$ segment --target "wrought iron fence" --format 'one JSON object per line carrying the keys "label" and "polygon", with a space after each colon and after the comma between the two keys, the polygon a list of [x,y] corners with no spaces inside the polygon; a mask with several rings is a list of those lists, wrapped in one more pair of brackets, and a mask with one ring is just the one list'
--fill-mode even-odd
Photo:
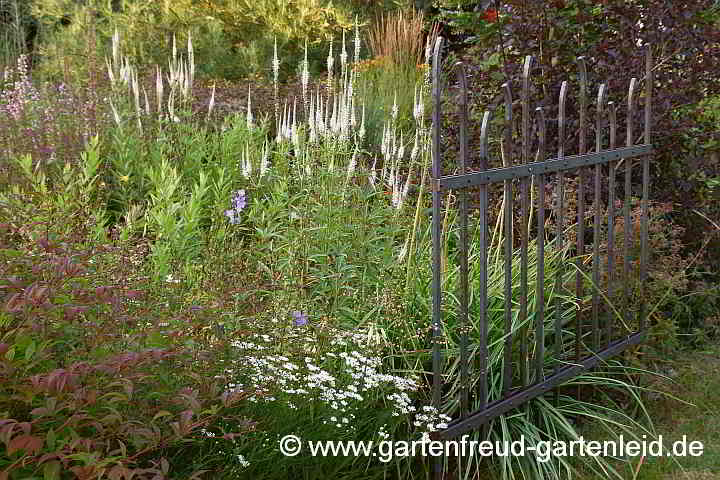
{"label": "wrought iron fence", "polygon": [[[546,115],[542,106],[535,109],[538,161],[531,161],[531,119],[530,88],[532,57],[525,57],[522,73],[520,159],[512,161],[513,94],[509,83],[504,84],[504,131],[501,142],[505,153],[503,167],[488,169],[488,140],[492,113],[485,110],[480,128],[479,167],[469,171],[468,90],[465,67],[460,63],[455,66],[459,91],[459,151],[456,174],[443,176],[441,138],[443,84],[441,51],[443,38],[436,40],[433,61],[432,232],[432,280],[433,402],[440,411],[447,402],[458,402],[460,416],[433,437],[439,440],[450,440],[478,428],[506,412],[548,392],[643,339],[646,329],[642,284],[647,280],[649,164],[653,148],[651,141],[652,56],[649,44],[645,49],[644,133],[641,144],[635,143],[633,119],[639,94],[637,78],[631,78],[627,95],[626,145],[617,146],[617,122],[615,105],[609,101],[605,83],[598,87],[595,111],[595,147],[588,152],[588,83],[585,59],[578,58],[579,152],[575,155],[565,155],[566,113],[569,83],[562,81],[558,103],[556,155],[548,157],[546,150]],[[489,311],[488,284],[489,212],[488,187],[502,183],[504,313],[501,385],[496,399],[489,396],[488,319]],[[454,331],[448,331],[443,302],[443,232],[444,199],[449,191],[456,196],[458,274]],[[639,272],[639,305],[631,309],[630,262],[633,158],[639,158],[642,166]],[[545,258],[548,248],[574,252],[572,265],[560,263],[553,280],[554,296],[561,303],[560,291],[575,298],[570,322],[559,304],[551,311],[552,318],[546,318]],[[473,329],[469,329],[469,221],[468,194],[474,194],[477,247],[475,258],[477,308],[473,312]],[[447,335],[458,337],[459,389],[450,393],[458,397],[449,399],[444,387],[443,359]],[[566,174],[577,178],[577,216],[575,244],[571,246],[566,238]],[[528,312],[528,252],[533,240],[535,245],[534,311]],[[585,208],[592,207],[592,254],[586,253]],[[617,172],[624,170],[622,212],[616,211]],[[512,292],[513,262],[519,256],[519,290]],[[621,251],[617,251],[615,226],[622,214],[623,238]],[[548,212],[546,207],[546,187],[553,189],[556,202]],[[566,285],[567,268],[575,268],[574,290]],[[584,179],[591,169],[593,191],[586,192]],[[514,203],[519,200],[519,222],[513,223]],[[546,231],[546,219],[554,217],[555,231]],[[607,194],[601,189],[603,178],[607,178]],[[633,326],[623,331],[616,324],[622,323]],[[622,313],[618,316],[612,305],[620,305]],[[535,202],[530,201],[532,188],[536,188]],[[587,310],[582,298],[592,298]],[[537,225],[530,225],[532,208]],[[638,314],[636,319],[629,318],[632,309]],[[435,464],[439,479],[441,460]],[[477,368],[471,383],[470,368]],[[586,196],[592,197],[592,205],[586,205]],[[470,395],[476,408],[470,410]],[[615,265],[617,255],[622,265]],[[584,293],[589,284],[592,292]]]}

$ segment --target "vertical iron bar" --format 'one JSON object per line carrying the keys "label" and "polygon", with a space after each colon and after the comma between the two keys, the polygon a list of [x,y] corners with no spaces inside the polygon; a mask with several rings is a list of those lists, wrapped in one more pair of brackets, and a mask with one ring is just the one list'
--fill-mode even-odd
{"label": "vertical iron bar", "polygon": [[[460,362],[461,366],[460,379],[461,384],[460,397],[460,415],[463,419],[467,416],[469,407],[468,398],[468,309],[468,217],[467,192],[463,188],[459,193],[460,213],[460,296],[460,317],[459,321],[460,333]],[[467,82],[465,70],[463,63],[457,63],[457,78],[460,90],[459,116],[460,120],[460,149],[458,163],[460,175],[466,173],[468,145]]]}
{"label": "vertical iron bar", "polygon": [[[529,194],[529,177],[523,177],[521,181],[521,220],[520,224],[521,246],[520,298],[520,304],[519,321],[520,325],[525,325],[527,320],[527,304],[528,286],[527,282],[528,272],[528,250]],[[528,55],[525,59],[523,71],[522,98],[522,164],[530,164],[530,142],[529,79],[532,57]],[[529,326],[524,326],[521,330],[521,360],[522,382],[523,387],[529,384],[528,339]]]}
{"label": "vertical iron bar", "polygon": [[[555,349],[555,372],[559,371],[562,351],[562,313],[563,303],[561,299],[563,289],[564,271],[564,261],[561,257],[564,246],[564,174],[561,170],[558,175],[557,210],[556,240],[558,252],[559,263],[556,271],[555,286],[556,296],[555,327],[554,331]],[[563,81],[561,85],[559,100],[558,127],[558,159],[561,160],[565,157],[564,147],[565,137],[565,122],[566,124],[565,111],[568,85],[567,81]]]}
{"label": "vertical iron bar", "polygon": [[[511,365],[512,357],[512,289],[512,232],[513,224],[512,219],[513,207],[512,180],[504,180],[504,210],[503,214],[504,226],[504,303],[505,325],[504,361],[503,382],[503,395],[507,395],[512,385],[512,369]],[[510,166],[512,162],[511,158],[512,152],[512,96],[509,83],[503,84],[505,96],[505,132],[504,167]]]}
{"label": "vertical iron bar", "polygon": [[[593,351],[598,352],[600,344],[599,308],[600,272],[599,251],[601,215],[601,164],[595,166],[594,216],[593,241],[593,280],[594,284],[592,302]],[[596,143],[595,150],[599,153],[602,149],[602,125],[604,110],[604,104],[606,100],[606,88],[605,84],[601,84],[598,92],[596,112]]]}
{"label": "vertical iron bar", "polygon": [[[577,173],[578,186],[577,195],[577,236],[576,240],[577,250],[576,254],[577,256],[576,263],[577,267],[576,280],[576,297],[577,301],[576,318],[576,328],[575,359],[579,364],[581,356],[580,349],[580,344],[583,334],[583,277],[580,272],[583,268],[583,257],[585,254],[585,244],[584,240],[585,230],[585,205],[584,168],[578,168]],[[577,58],[579,69],[580,92],[579,101],[579,155],[586,154],[586,144],[587,128],[586,124],[587,96],[587,73],[585,59],[583,56]]]}
{"label": "vertical iron bar", "polygon": [[[608,264],[607,268],[608,274],[607,285],[608,299],[611,305],[613,305],[614,299],[614,274],[615,254],[614,250],[615,244],[615,201],[616,179],[616,172],[617,162],[610,161],[609,165],[608,228]],[[614,102],[608,101],[610,129],[610,143],[609,148],[612,150],[616,148],[616,139],[617,123],[616,108]],[[612,341],[613,327],[614,318],[611,314],[606,323],[606,345],[609,346]]]}
{"label": "vertical iron bar", "polygon": [[[441,338],[441,317],[442,313],[441,274],[441,212],[442,192],[437,189],[433,189],[432,198],[432,241],[433,245],[432,266],[432,295],[433,299],[432,322],[432,352],[433,375],[433,404],[438,412],[442,411],[441,399],[442,379],[442,353],[440,348]],[[440,155],[441,103],[440,52],[443,41],[442,37],[438,37],[435,44],[433,59],[433,119],[432,172],[433,180],[437,180],[442,174],[442,163]],[[443,458],[437,455],[434,459],[434,472],[436,480],[442,480]]]}
{"label": "vertical iron bar", "polygon": [[[641,287],[639,311],[639,331],[645,330],[645,285],[647,278],[648,244],[648,202],[650,177],[649,172],[649,167],[650,155],[643,156],[643,180],[641,226],[641,243],[640,276]],[[653,76],[653,66],[651,45],[648,43],[646,53],[645,108],[644,143],[649,145],[651,141],[651,119]]]}
{"label": "vertical iron bar", "polygon": [[[538,216],[537,220],[536,259],[537,270],[536,279],[536,348],[535,382],[539,383],[544,380],[543,372],[545,339],[544,326],[544,272],[545,266],[544,262],[545,248],[545,174],[539,174],[537,178],[537,206]],[[545,162],[546,120],[542,107],[537,108],[539,144],[539,162]]]}
{"label": "vertical iron bar", "polygon": [[[480,359],[481,363],[480,392],[480,408],[483,409],[487,403],[488,399],[487,368],[488,362],[487,337],[488,333],[487,306],[488,301],[487,292],[487,284],[488,232],[487,215],[488,205],[487,184],[482,184],[480,188],[479,222],[480,264],[480,303],[479,307],[480,319]],[[490,112],[486,110],[483,117],[480,136],[480,171],[487,170],[488,128],[489,128]]]}
{"label": "vertical iron bar", "polygon": [[[488,325],[487,310],[488,300],[487,277],[488,249],[488,185],[484,184],[480,186],[479,226],[480,276],[479,282],[480,294],[479,312],[480,316],[480,349],[479,409],[484,411],[488,402],[488,367],[489,363],[488,344]],[[484,111],[480,135],[480,171],[487,171],[488,143],[488,133],[490,118],[490,111]],[[482,439],[486,437],[487,424],[483,429]]]}
{"label": "vertical iron bar", "polygon": [[[623,315],[626,326],[628,324],[630,305],[630,276],[629,253],[629,246],[631,237],[632,227],[630,215],[631,197],[631,184],[632,160],[628,158],[624,159],[625,165],[624,202],[624,230],[623,253],[623,281],[624,285],[623,304]],[[632,77],[630,83],[628,97],[628,102],[626,126],[626,146],[633,146],[633,133],[634,99],[637,78]]]}

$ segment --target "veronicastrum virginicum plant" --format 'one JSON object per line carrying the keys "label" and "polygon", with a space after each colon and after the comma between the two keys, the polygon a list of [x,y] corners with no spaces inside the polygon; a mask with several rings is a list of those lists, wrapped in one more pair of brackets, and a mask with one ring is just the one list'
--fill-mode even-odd
{"label": "veronicastrum virginicum plant", "polygon": [[[341,71],[337,87],[326,97],[317,90],[310,94],[307,63],[303,61],[304,104],[308,107],[298,109],[297,102],[286,103],[281,114],[276,115],[277,137],[273,143],[261,138],[262,126],[255,126],[249,94],[244,129],[224,127],[217,138],[221,162],[205,164],[212,170],[203,184],[198,166],[216,146],[199,152],[196,145],[205,145],[208,139],[205,133],[198,131],[189,132],[181,123],[164,133],[166,145],[188,145],[191,155],[182,161],[182,181],[175,200],[165,202],[163,207],[155,199],[147,209],[149,223],[145,224],[145,231],[166,232],[158,237],[178,245],[201,245],[198,234],[189,226],[201,224],[197,221],[177,217],[187,201],[184,196],[209,189],[215,206],[211,209],[195,208],[191,210],[202,216],[215,211],[218,219],[213,221],[217,238],[225,238],[222,217],[231,192],[243,186],[259,187],[265,178],[272,183],[271,166],[298,178],[302,184],[319,188],[318,182],[333,181],[342,188],[359,179],[358,170],[365,170],[359,163],[366,135],[367,108],[355,90],[359,52],[359,29],[355,26],[355,62],[349,65],[345,41],[341,53]],[[384,181],[391,192],[387,202],[399,212],[408,197],[416,160],[427,156],[427,136],[414,134],[412,143],[406,142],[404,133],[394,126],[400,108],[395,104],[383,143],[394,146],[385,150]],[[188,94],[194,70],[192,42],[188,39],[188,64],[179,60],[176,47],[169,65],[168,85],[171,90],[166,103],[164,98],[166,89],[162,71],[157,65],[155,74],[157,111],[166,119],[179,120],[175,108],[175,98],[182,100],[184,94]],[[129,105],[134,105],[137,121],[150,110],[147,99],[145,108],[140,108],[140,88],[129,62],[120,60],[119,35],[114,35],[113,61],[108,60],[110,74],[126,83]],[[118,171],[119,184],[140,184],[139,177],[150,177],[125,166]],[[155,258],[165,258],[157,265],[167,265],[175,249],[169,246],[155,245]],[[422,108],[423,95],[413,106],[417,124],[424,128],[422,119],[416,112]],[[152,145],[153,154],[159,159],[170,154]],[[171,226],[173,218],[186,223],[187,227],[176,230]],[[360,172],[372,183],[377,175],[375,165],[370,173]],[[280,61],[275,50],[272,65],[274,73],[278,71]],[[412,246],[408,238],[401,253],[401,259]],[[413,147],[409,166],[404,165],[411,143]],[[330,199],[327,188],[321,186],[322,198]],[[215,96],[211,96],[207,118],[212,112]],[[347,201],[352,197],[344,188],[341,197]],[[262,197],[248,190],[251,198],[262,201]],[[294,159],[291,166],[286,155],[292,151]],[[315,172],[329,171],[314,180]],[[308,268],[306,264],[300,269],[306,276]],[[228,155],[235,155],[236,161],[230,161]],[[154,181],[146,187],[152,191]],[[132,208],[129,202],[124,208]]]}

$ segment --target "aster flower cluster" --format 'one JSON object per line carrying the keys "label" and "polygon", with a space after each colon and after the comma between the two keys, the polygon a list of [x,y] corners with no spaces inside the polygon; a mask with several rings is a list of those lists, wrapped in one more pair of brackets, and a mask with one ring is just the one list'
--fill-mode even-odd
{"label": "aster flower cluster", "polygon": [[[380,356],[365,354],[367,335],[360,332],[339,332],[330,343],[331,351],[311,356],[296,356],[291,358],[281,354],[274,354],[278,341],[269,334],[257,334],[230,344],[241,353],[226,372],[233,381],[227,387],[237,392],[245,391],[250,394],[249,401],[255,403],[281,403],[295,410],[309,402],[321,402],[328,412],[322,422],[339,429],[356,431],[355,421],[365,407],[366,399],[384,397],[391,414],[400,421],[404,418],[420,431],[429,432],[446,427],[449,418],[436,412],[432,406],[419,410],[414,404],[410,394],[419,390],[419,383],[414,379],[383,373]],[[295,325],[307,324],[307,314],[296,310],[292,315]],[[306,351],[312,351],[310,335],[306,335]],[[294,346],[303,345],[299,340],[292,342]]]}
{"label": "aster flower cluster", "polygon": [[422,412],[417,414],[413,423],[414,426],[427,432],[431,432],[447,428],[448,424],[451,420],[449,416],[439,413],[435,407],[431,406],[424,406]]}
{"label": "aster flower cluster", "polygon": [[236,224],[240,223],[240,215],[241,211],[245,208],[247,204],[246,193],[244,189],[236,191],[231,200],[231,209],[225,211],[225,216],[227,216],[231,224]]}

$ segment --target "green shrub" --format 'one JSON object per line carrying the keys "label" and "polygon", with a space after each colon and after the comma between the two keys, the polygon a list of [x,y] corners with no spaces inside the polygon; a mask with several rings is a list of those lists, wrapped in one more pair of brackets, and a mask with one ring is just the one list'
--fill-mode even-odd
{"label": "green shrub", "polygon": [[[71,0],[38,0],[33,7],[33,15],[41,24],[45,35],[37,50],[41,60],[38,69],[45,77],[57,79],[72,74],[79,78],[86,78],[95,54],[102,69],[102,59],[110,53],[107,47],[116,27],[120,30],[127,54],[133,63],[146,66],[154,64],[163,65],[172,50],[173,36],[177,36],[178,45],[186,45],[189,35],[194,38],[198,54],[206,58],[201,71],[209,76],[235,79],[255,73],[269,73],[272,56],[273,41],[277,39],[285,57],[292,60],[282,66],[283,78],[292,73],[302,55],[304,41],[309,41],[311,66],[318,72],[323,64],[322,43],[339,34],[342,29],[350,29],[353,23],[347,11],[319,0],[305,0],[283,4],[284,8],[278,8],[277,2],[227,2],[221,0],[199,3],[188,0],[165,2],[138,0],[124,1],[118,10],[111,9],[107,3],[96,0],[80,5]],[[70,19],[68,25],[62,25],[62,21]]]}

